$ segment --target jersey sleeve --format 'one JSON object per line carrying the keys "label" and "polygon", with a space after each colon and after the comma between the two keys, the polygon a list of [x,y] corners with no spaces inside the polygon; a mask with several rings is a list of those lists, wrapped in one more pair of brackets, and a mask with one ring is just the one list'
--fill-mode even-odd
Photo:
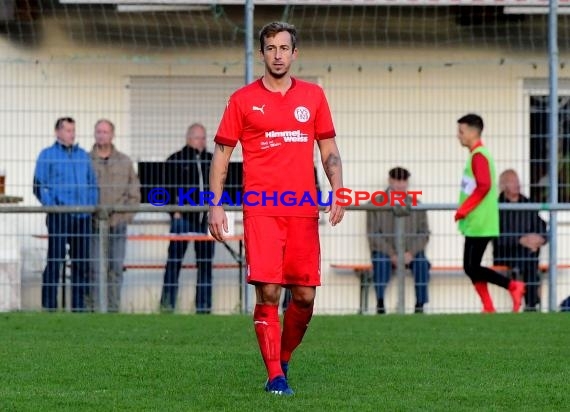
{"label": "jersey sleeve", "polygon": [[243,126],[243,119],[237,99],[233,95],[228,101],[216,134],[214,140],[216,143],[227,146],[234,147],[236,146],[238,141],[242,134]]}
{"label": "jersey sleeve", "polygon": [[319,86],[320,94],[320,101],[318,105],[316,114],[315,119],[315,140],[322,140],[332,138],[336,136],[336,132],[335,131],[331,113],[326,96],[323,90]]}

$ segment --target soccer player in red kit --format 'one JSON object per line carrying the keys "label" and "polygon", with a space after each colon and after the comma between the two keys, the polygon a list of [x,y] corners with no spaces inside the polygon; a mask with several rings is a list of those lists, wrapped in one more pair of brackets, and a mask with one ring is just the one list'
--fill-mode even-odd
{"label": "soccer player in red kit", "polygon": [[[231,154],[238,141],[242,144],[244,176],[244,193],[256,191],[261,196],[244,203],[244,236],[247,264],[247,281],[256,287],[256,304],[254,314],[254,327],[260,349],[268,374],[265,391],[281,395],[294,395],[287,381],[288,365],[293,352],[301,342],[312,316],[316,289],[320,284],[320,248],[318,228],[318,211],[313,159],[314,142],[318,144],[323,165],[333,191],[331,202],[326,211],[333,226],[342,220],[345,210],[336,203],[335,191],[342,187],[342,165],[335,139],[336,134],[325,94],[319,86],[292,77],[289,72],[292,63],[297,57],[296,28],[288,23],[274,22],[262,28],[259,35],[261,56],[265,65],[264,76],[233,93],[228,102],[215,137],[216,144],[210,174],[210,189],[214,194],[213,205],[217,205],[221,198]],[[222,206],[210,206],[209,221],[210,232],[216,240],[221,241],[228,230],[226,215]],[[284,315],[282,332],[278,311],[282,287],[291,288],[292,299]],[[294,192],[298,200],[291,206],[280,200],[284,192]],[[314,201],[298,202],[305,193],[309,193]]]}

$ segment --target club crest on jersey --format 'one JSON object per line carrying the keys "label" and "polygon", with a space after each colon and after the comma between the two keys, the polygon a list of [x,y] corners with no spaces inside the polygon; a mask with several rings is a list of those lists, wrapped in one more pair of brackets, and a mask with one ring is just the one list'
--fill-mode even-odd
{"label": "club crest on jersey", "polygon": [[302,106],[298,106],[294,111],[294,116],[296,120],[302,123],[303,123],[307,122],[310,118],[310,113],[308,109],[306,107]]}

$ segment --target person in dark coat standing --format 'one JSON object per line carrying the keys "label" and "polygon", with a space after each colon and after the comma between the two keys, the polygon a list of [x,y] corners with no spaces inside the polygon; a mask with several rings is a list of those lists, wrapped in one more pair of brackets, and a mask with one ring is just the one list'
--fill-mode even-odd
{"label": "person in dark coat standing", "polygon": [[[540,217],[537,211],[523,210],[500,210],[500,236],[493,241],[493,248],[494,264],[507,266],[520,274],[526,284],[525,301],[525,311],[536,311],[540,302],[539,293],[540,280],[539,275],[539,258],[540,248],[547,243],[547,225]],[[520,182],[517,174],[513,169],[509,169],[500,174],[499,185],[501,192],[499,196],[499,203],[530,203],[529,199],[520,193]]]}
{"label": "person in dark coat standing", "polygon": [[[210,163],[213,155],[206,150],[206,129],[202,124],[194,123],[188,128],[186,136],[187,144],[179,151],[174,153],[167,159],[166,188],[171,193],[170,200],[171,204],[178,205],[178,192],[180,188],[186,193],[192,189],[195,189],[190,197],[196,205],[200,205],[200,192],[209,192],[209,183]],[[212,262],[214,254],[215,242],[213,238],[212,241],[194,241],[196,257],[197,273],[195,307],[198,314],[211,314],[212,300]],[[161,307],[163,311],[171,311],[175,310],[178,291],[178,279],[189,241],[180,240],[172,240],[169,245],[161,299]],[[177,212],[171,214],[171,224],[170,233],[175,234],[185,234],[192,233],[207,234],[208,228],[208,217],[207,212]]]}

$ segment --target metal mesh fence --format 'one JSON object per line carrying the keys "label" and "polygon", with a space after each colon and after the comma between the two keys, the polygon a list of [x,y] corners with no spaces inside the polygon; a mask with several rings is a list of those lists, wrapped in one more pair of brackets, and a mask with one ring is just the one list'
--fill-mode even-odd
{"label": "metal mesh fence", "polygon": [[[547,16],[510,14],[502,7],[478,7],[314,6],[288,5],[284,6],[255,6],[255,29],[272,20],[287,20],[299,28],[299,58],[293,66],[293,76],[320,83],[329,99],[343,161],[345,186],[355,190],[384,190],[388,183],[388,170],[399,165],[411,171],[410,189],[422,190],[422,204],[455,204],[467,152],[456,140],[456,120],[465,113],[476,112],[485,120],[483,140],[495,158],[497,174],[513,168],[520,178],[522,192],[535,202],[545,202],[548,191],[548,62],[546,52]],[[114,146],[129,157],[140,184],[141,209],[127,225],[120,312],[151,312],[160,310],[171,232],[171,214],[149,205],[149,189],[161,186],[166,174],[166,159],[186,146],[187,128],[195,122],[203,123],[209,152],[228,96],[244,83],[243,7],[215,5],[144,11],[121,8],[114,4],[72,4],[40,0],[6,3],[0,29],[0,167],[6,176],[3,200],[26,208],[39,205],[32,188],[40,151],[53,144],[55,119],[68,115],[75,119],[76,143],[88,152],[93,150],[96,121],[105,117],[115,125]],[[318,290],[317,310],[322,313],[374,313],[377,299],[370,272],[338,265],[371,265],[365,211],[349,211],[341,225],[331,229],[323,214],[320,225],[323,287]],[[1,302],[3,310],[40,310],[42,305],[41,279],[48,260],[46,213],[3,213],[0,206]],[[462,270],[463,238],[458,234],[452,210],[429,210],[430,240],[425,252],[432,266],[427,313],[481,311],[480,302]],[[252,290],[244,286],[238,258],[222,244],[214,245],[211,312],[232,313],[251,310]],[[559,197],[565,203],[567,187],[570,82],[566,80],[569,18],[559,15],[560,62]],[[176,310],[186,313],[196,312],[196,247],[206,241],[193,239],[195,228],[180,228],[189,241],[180,273]],[[559,211],[557,302],[569,294],[565,268],[568,233],[569,211]],[[238,255],[243,228],[240,212],[230,213],[232,239],[227,244]],[[239,145],[234,153],[228,189],[239,189],[242,156]],[[397,312],[398,284],[394,277],[386,291],[386,311]],[[414,311],[414,282],[410,273],[404,278],[406,311]],[[510,310],[508,292],[491,289],[498,310]],[[326,177],[316,152],[315,165],[320,188],[329,190]],[[72,290],[63,298],[59,287],[57,308],[72,309]],[[547,264],[548,243],[540,250],[540,263]],[[547,291],[543,278],[540,294],[543,311]],[[492,245],[488,246],[484,262],[492,264]],[[255,60],[255,77],[263,73],[261,61]],[[91,254],[87,261],[99,268],[99,260]],[[67,267],[67,284],[71,285],[71,267]],[[540,212],[547,225],[549,214]],[[282,173],[294,173],[295,165]],[[88,283],[97,284],[90,273]],[[368,308],[361,306],[367,296]]]}

